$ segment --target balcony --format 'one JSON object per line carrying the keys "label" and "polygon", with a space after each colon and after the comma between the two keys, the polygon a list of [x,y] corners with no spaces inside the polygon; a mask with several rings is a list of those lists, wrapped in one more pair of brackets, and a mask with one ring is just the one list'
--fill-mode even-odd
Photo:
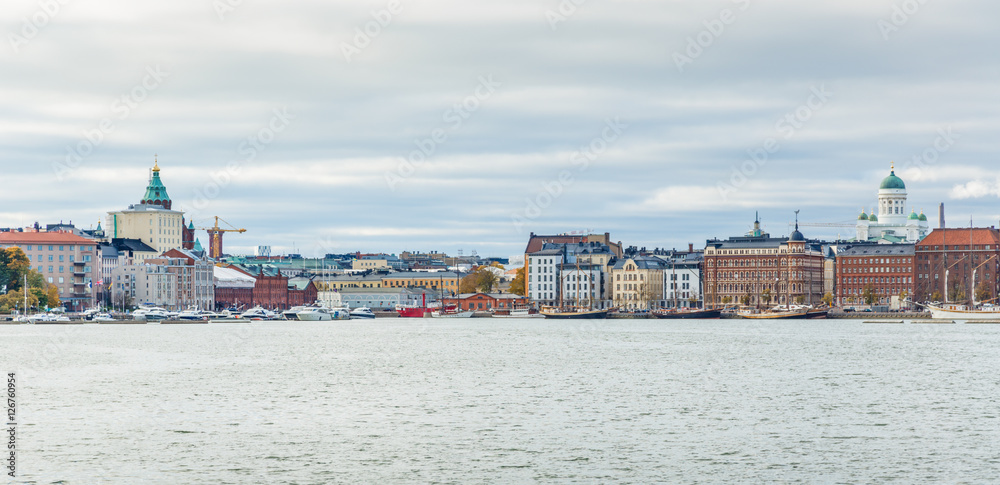
{"label": "balcony", "polygon": [[74,265],[83,266],[87,263],[84,261],[73,261],[72,264]]}

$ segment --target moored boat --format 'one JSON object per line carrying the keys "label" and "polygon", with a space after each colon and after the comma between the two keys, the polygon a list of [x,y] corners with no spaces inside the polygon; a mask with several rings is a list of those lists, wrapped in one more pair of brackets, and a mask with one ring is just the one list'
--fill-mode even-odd
{"label": "moored boat", "polygon": [[979,309],[974,309],[970,310],[963,306],[957,306],[947,307],[929,304],[924,306],[930,310],[933,319],[950,320],[996,320],[1000,319],[1000,307],[992,305],[985,305]]}
{"label": "moored boat", "polygon": [[370,308],[366,307],[360,307],[355,309],[350,312],[350,319],[374,319],[377,317],[374,313]]}
{"label": "moored boat", "polygon": [[608,315],[608,310],[585,310],[587,309],[572,310],[544,309],[540,312],[545,318],[554,319],[606,319]]}
{"label": "moored boat", "polygon": [[679,309],[681,310],[667,311],[656,311],[652,312],[656,318],[667,319],[721,319],[722,309],[709,310],[687,309]]}

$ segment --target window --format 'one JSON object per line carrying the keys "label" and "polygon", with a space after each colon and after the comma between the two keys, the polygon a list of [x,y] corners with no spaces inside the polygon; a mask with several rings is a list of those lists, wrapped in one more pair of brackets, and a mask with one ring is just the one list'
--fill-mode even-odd
{"label": "window", "polygon": [[53,266],[48,266],[48,272],[51,273],[53,272]]}
{"label": "window", "polygon": [[60,284],[64,283],[64,278],[59,276],[58,281]]}
{"label": "window", "polygon": [[65,256],[63,255],[59,255],[59,260],[60,262],[64,262],[65,260]]}

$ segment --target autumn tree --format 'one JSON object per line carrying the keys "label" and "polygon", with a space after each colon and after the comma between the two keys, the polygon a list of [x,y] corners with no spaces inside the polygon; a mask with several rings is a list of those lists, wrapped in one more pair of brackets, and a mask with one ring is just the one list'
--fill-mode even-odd
{"label": "autumn tree", "polygon": [[761,299],[765,305],[767,305],[771,302],[772,298],[772,293],[770,288],[765,288],[762,293],[761,298]]}
{"label": "autumn tree", "polygon": [[523,267],[517,270],[515,277],[511,283],[509,290],[512,293],[521,296],[526,296],[525,268]]}
{"label": "autumn tree", "polygon": [[988,301],[992,299],[992,292],[990,286],[986,281],[981,281],[976,290],[976,295],[977,301],[983,302]]}
{"label": "autumn tree", "polygon": [[500,278],[495,270],[496,266],[482,266],[477,268],[473,274],[476,276],[476,289],[484,293],[489,293],[493,291],[493,288],[499,284]]}
{"label": "autumn tree", "polygon": [[834,298],[833,294],[829,292],[826,292],[822,298],[822,300],[828,307],[832,307]]}
{"label": "autumn tree", "polygon": [[870,284],[864,287],[862,295],[863,299],[867,305],[873,305],[877,300],[877,296],[874,287]]}

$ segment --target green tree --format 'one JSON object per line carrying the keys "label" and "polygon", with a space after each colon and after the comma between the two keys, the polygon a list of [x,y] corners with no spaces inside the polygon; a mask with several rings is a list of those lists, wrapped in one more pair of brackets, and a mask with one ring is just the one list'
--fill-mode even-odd
{"label": "green tree", "polygon": [[22,289],[24,275],[30,271],[30,261],[23,251],[18,247],[12,247],[0,249],[0,288],[6,286],[8,291],[17,291]]}
{"label": "green tree", "polygon": [[517,270],[516,275],[510,286],[509,291],[514,294],[521,296],[526,295],[525,272],[525,268],[523,267]]}
{"label": "green tree", "polygon": [[931,300],[936,302],[940,302],[943,298],[943,296],[940,291],[935,291],[931,296]]}
{"label": "green tree", "polygon": [[740,300],[743,306],[750,306],[750,304],[752,300],[752,296],[748,293],[744,295],[743,295]]}
{"label": "green tree", "polygon": [[833,302],[834,298],[833,294],[829,292],[825,293],[822,299],[826,306],[831,307],[832,307]]}
{"label": "green tree", "polygon": [[765,305],[769,305],[772,299],[772,293],[770,288],[765,288],[762,293],[761,298],[761,299]]}

